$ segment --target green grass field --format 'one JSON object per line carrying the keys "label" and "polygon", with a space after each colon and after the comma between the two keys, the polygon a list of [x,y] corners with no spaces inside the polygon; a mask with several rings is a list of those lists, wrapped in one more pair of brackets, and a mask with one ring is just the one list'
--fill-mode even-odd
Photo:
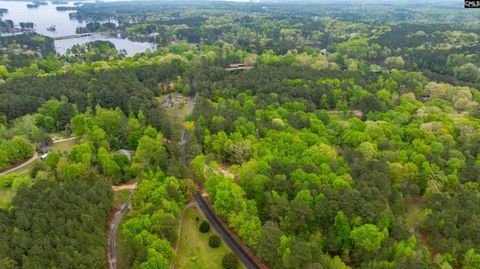
{"label": "green grass field", "polygon": [[[166,111],[169,117],[172,124],[172,131],[175,135],[175,137],[181,138],[183,133],[183,123],[187,115],[188,109],[188,98],[180,94],[172,93],[170,94],[166,94],[156,98],[162,106]],[[169,98],[171,96],[174,101],[173,107],[163,107],[163,101]],[[179,96],[183,99],[180,103],[177,98]]]}
{"label": "green grass field", "polygon": [[62,153],[69,152],[74,145],[78,142],[78,139],[73,139],[69,140],[57,143],[54,143],[51,148],[51,151],[58,151]]}
{"label": "green grass field", "polygon": [[[208,240],[210,235],[216,234],[212,227],[211,231],[205,234],[199,231],[199,227],[204,218],[198,211],[196,208],[189,208],[185,213],[181,234],[179,240],[179,247],[177,255],[176,269],[189,269],[193,268],[200,269],[222,269],[222,260],[225,254],[232,251],[225,244],[223,240],[219,248],[211,248],[208,244]],[[245,268],[239,260],[239,264],[238,268]]]}

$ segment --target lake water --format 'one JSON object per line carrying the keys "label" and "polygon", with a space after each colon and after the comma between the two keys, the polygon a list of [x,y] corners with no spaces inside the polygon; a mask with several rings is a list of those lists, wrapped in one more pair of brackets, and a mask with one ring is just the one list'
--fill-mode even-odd
{"label": "lake water", "polygon": [[[48,5],[41,5],[37,8],[27,8],[27,4],[32,2],[18,1],[0,1],[0,8],[7,8],[9,13],[5,13],[2,18],[4,20],[10,19],[17,25],[21,22],[33,22],[35,25],[35,32],[46,36],[55,37],[72,35],[76,34],[76,27],[85,25],[86,24],[75,19],[70,19],[69,14],[75,11],[57,11],[56,6],[74,6],[72,1],[65,5],[55,5],[48,1]],[[148,48],[155,49],[155,45],[141,42],[134,42],[130,40],[116,37],[97,35],[92,35],[94,36],[73,39],[57,40],[55,42],[56,50],[60,53],[65,53],[66,49],[71,47],[76,44],[81,44],[92,41],[99,40],[108,40],[115,44],[117,50],[125,49],[128,55],[132,55],[138,52],[143,52]],[[56,25],[56,32],[51,32],[46,29],[52,25]]]}

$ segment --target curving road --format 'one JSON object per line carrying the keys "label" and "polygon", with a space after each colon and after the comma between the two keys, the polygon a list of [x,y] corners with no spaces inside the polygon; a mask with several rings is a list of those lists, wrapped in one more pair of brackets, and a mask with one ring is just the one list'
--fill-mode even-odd
{"label": "curving road", "polygon": [[1,176],[8,174],[17,170],[28,165],[34,161],[38,159],[39,155],[35,150],[31,158],[24,162],[16,166],[6,170],[0,173],[0,177]]}
{"label": "curving road", "polygon": [[[261,268],[257,263],[252,256],[249,255],[237,240],[235,240],[228,230],[220,221],[213,211],[211,207],[209,207],[205,199],[199,192],[193,194],[193,197],[198,206],[210,224],[216,231],[222,239],[229,247],[239,258],[244,264],[248,269],[259,269]],[[185,129],[182,142],[183,148],[182,152],[184,164],[187,165],[186,152],[186,145],[189,138],[189,133]],[[191,113],[195,104],[194,101],[196,90],[195,84],[193,84],[192,90],[190,96],[188,107],[188,113]]]}
{"label": "curving road", "polygon": [[121,207],[120,211],[116,213],[114,220],[112,223],[110,231],[108,237],[108,252],[109,268],[112,269],[117,269],[116,248],[116,236],[118,228],[119,225],[122,219],[124,214],[128,208],[129,204],[130,204],[130,200],[136,189],[134,188],[135,189],[131,189],[131,192],[125,204]]}

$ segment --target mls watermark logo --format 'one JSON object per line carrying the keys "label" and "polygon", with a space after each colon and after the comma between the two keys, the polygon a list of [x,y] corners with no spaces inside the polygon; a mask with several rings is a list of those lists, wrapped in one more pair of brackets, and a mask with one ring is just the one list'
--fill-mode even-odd
{"label": "mls watermark logo", "polygon": [[480,8],[480,0],[464,0],[464,7],[467,8]]}

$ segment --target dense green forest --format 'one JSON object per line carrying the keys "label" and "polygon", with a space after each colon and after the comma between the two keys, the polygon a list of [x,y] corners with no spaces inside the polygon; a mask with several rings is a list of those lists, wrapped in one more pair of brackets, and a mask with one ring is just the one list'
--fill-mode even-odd
{"label": "dense green forest", "polygon": [[[422,268],[448,263],[457,268],[465,265],[464,255],[478,251],[479,238],[472,234],[479,213],[478,170],[476,143],[478,120],[474,117],[478,105],[473,96],[478,93],[475,89],[428,82],[422,75],[405,72],[373,77],[368,81],[342,74],[339,79],[321,78],[332,76],[316,70],[302,68],[298,70],[287,65],[259,67],[255,70],[219,78],[200,89],[201,98],[193,116],[196,133],[206,156],[197,156],[193,162],[196,175],[203,179],[209,196],[218,212],[226,217],[230,224],[248,244],[254,248],[259,256],[274,268],[305,268],[317,263],[330,268],[336,262],[317,254],[338,255],[347,264],[368,268],[411,268],[418,265]],[[218,164],[230,164],[236,172],[234,179],[218,175]],[[366,114],[360,118],[349,116],[348,110],[360,109]],[[423,208],[421,213],[409,217],[412,209]],[[423,95],[429,95],[428,101],[422,101]],[[444,254],[453,258],[445,262]],[[274,79],[281,73],[282,80]],[[468,206],[459,201],[469,201]],[[328,113],[334,109],[340,113]],[[413,224],[411,218],[418,218]]]}
{"label": "dense green forest", "polygon": [[104,250],[106,243],[104,237],[104,230],[107,217],[110,212],[111,194],[109,187],[97,179],[88,179],[76,182],[71,181],[60,184],[46,180],[40,180],[30,187],[22,187],[12,202],[12,209],[8,212],[0,210],[1,228],[0,250],[2,254],[0,261],[1,268],[71,268],[73,263],[75,268],[101,268],[106,266],[104,255]]}
{"label": "dense green forest", "polygon": [[[159,48],[128,56],[107,40],[72,46],[64,55],[56,53],[53,38],[30,33],[0,37],[0,173],[48,151],[44,159],[35,161],[23,170],[0,176],[0,268],[107,268],[107,235],[117,197],[110,186],[136,182],[137,188],[120,230],[123,247],[119,250],[125,268],[168,268],[177,258],[176,246],[182,211],[197,190],[205,191],[214,209],[250,249],[270,268],[399,268],[480,269],[480,52],[480,15],[445,3],[433,8],[425,4],[364,5],[269,3],[207,3],[107,2],[82,4],[71,16],[88,22],[77,32],[114,31],[133,40],[154,42]],[[193,112],[182,118],[187,103],[175,104],[175,100],[187,100],[192,90],[196,93]],[[73,137],[74,144],[60,149],[54,145],[64,138]],[[224,70],[232,64],[243,64],[246,70]],[[7,21],[0,21],[0,27],[8,27]],[[184,130],[191,133],[185,142]]]}

